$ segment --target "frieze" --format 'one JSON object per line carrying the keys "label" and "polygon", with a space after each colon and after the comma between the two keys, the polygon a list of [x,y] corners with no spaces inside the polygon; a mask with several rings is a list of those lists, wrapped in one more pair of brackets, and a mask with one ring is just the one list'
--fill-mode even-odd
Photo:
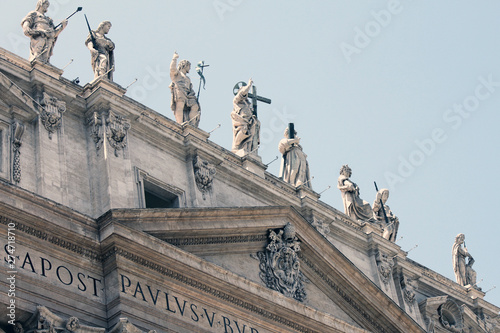
{"label": "frieze", "polygon": [[40,112],[40,117],[41,121],[45,128],[48,132],[49,139],[52,139],[52,134],[60,128],[62,123],[62,118],[63,114],[66,110],[66,103],[57,99],[56,97],[51,96],[44,91],[42,97],[40,100],[40,105],[42,106],[42,110]]}
{"label": "frieze", "polygon": [[236,305],[247,310],[292,328],[297,331],[307,333],[319,333],[288,319],[278,316],[275,314],[219,290],[213,288],[201,282],[194,280],[163,266],[162,266],[133,253],[117,247],[111,247],[103,256],[104,260],[114,255],[118,255],[131,261],[158,272],[163,275],[193,287],[218,298]]}
{"label": "frieze", "polygon": [[222,236],[214,237],[204,237],[190,238],[170,239],[165,240],[171,244],[175,246],[201,245],[212,244],[242,243],[253,242],[262,242],[268,239],[266,235],[250,235],[248,236],[232,236],[226,237]]}
{"label": "frieze", "polygon": [[336,291],[348,304],[364,318],[379,332],[383,333],[388,332],[367,313],[363,309],[360,305],[355,302],[349,295],[348,293],[343,290],[324,273],[313,263],[301,254],[299,254],[300,259],[306,264],[325,282],[330,286],[332,290]]}
{"label": "frieze", "polygon": [[3,216],[0,216],[0,223],[7,225],[11,222],[16,224],[16,230],[38,238],[45,241],[76,253],[85,257],[92,260],[100,262],[101,261],[100,254],[97,252],[73,243],[58,237],[54,236],[49,236],[46,232],[39,230],[35,228],[15,221]]}

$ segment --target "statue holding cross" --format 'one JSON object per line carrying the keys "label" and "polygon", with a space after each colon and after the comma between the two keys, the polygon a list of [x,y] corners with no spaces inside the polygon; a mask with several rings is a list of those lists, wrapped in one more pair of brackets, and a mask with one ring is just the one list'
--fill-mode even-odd
{"label": "statue holding cross", "polygon": [[[257,117],[257,101],[261,101],[270,104],[271,100],[257,95],[256,88],[253,84],[252,78],[247,84],[243,81],[236,84],[233,90],[235,96],[233,100],[233,110],[231,113],[233,128],[233,140],[232,151],[237,155],[242,156],[253,153],[257,154],[257,150],[260,143],[260,123]],[[253,94],[248,93],[252,87]],[[251,98],[252,102],[248,99]]]}

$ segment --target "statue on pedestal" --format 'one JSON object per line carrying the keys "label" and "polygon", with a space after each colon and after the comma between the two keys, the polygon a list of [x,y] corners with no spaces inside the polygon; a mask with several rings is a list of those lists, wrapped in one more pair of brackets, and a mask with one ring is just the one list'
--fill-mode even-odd
{"label": "statue on pedestal", "polygon": [[240,88],[235,96],[233,100],[233,111],[231,112],[231,116],[233,127],[233,137],[232,152],[240,155],[244,155],[255,152],[257,151],[260,141],[259,137],[260,135],[260,123],[256,116],[251,102],[248,98],[248,93],[251,88],[253,83],[252,79],[250,79],[247,85]]}
{"label": "statue on pedestal", "polygon": [[353,182],[349,179],[352,175],[352,171],[348,165],[343,165],[340,171],[340,175],[338,179],[338,184],[337,186],[341,193],[344,205],[344,211],[346,215],[357,220],[374,221],[372,208],[369,203],[359,197],[359,187]]}
{"label": "statue on pedestal", "polygon": [[61,25],[56,28],[51,18],[45,15],[50,5],[49,0],[38,0],[35,11],[31,11],[22,21],[21,24],[24,34],[31,38],[30,47],[30,54],[29,61],[37,60],[43,63],[48,63],[53,53],[53,49],[58,36],[64,29],[68,23],[67,19],[62,21]]}
{"label": "statue on pedestal", "polygon": [[96,30],[90,30],[89,34],[85,40],[85,44],[91,53],[91,64],[94,74],[94,79],[101,77],[113,82],[114,63],[114,53],[115,45],[109,38],[105,36],[109,31],[112,25],[109,21],[102,21]]}
{"label": "statue on pedestal", "polygon": [[178,123],[181,124],[188,122],[194,127],[198,127],[200,119],[200,115],[201,111],[195,91],[193,89],[191,81],[187,74],[190,70],[191,66],[190,62],[186,60],[181,60],[177,67],[177,60],[180,56],[175,52],[172,59],[170,67],[170,74],[172,81],[170,85],[172,96],[171,107],[174,113],[175,118]]}
{"label": "statue on pedestal", "polygon": [[376,221],[382,225],[383,231],[383,237],[388,240],[395,242],[399,225],[399,221],[397,217],[393,213],[390,208],[386,203],[389,196],[389,189],[382,189],[377,192],[375,200],[373,204],[373,215]]}
{"label": "statue on pedestal", "polygon": [[[457,283],[463,286],[469,285],[469,284],[475,287],[476,281],[476,274],[474,270],[472,270],[472,265],[474,261],[473,257],[469,253],[465,245],[465,236],[462,232],[456,236],[455,241],[452,247],[452,253],[453,267]],[[466,262],[466,258],[469,258],[467,264]],[[462,248],[462,243],[464,245]]]}
{"label": "statue on pedestal", "polygon": [[279,150],[282,155],[281,165],[279,177],[296,187],[303,185],[312,189],[309,166],[307,160],[307,155],[304,153],[300,144],[300,137],[296,136],[297,132],[293,128],[292,122],[286,129],[284,133],[284,138],[280,140],[278,147]]}

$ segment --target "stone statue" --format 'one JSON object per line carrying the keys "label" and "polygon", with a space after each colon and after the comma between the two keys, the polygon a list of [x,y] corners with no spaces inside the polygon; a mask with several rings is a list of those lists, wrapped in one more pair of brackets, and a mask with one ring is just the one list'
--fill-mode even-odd
{"label": "stone statue", "polygon": [[[383,228],[383,237],[388,240],[395,242],[399,225],[399,221],[397,217],[392,212],[386,204],[387,200],[389,196],[389,189],[382,189],[377,192],[375,200],[373,204],[373,215],[375,220],[380,223]],[[385,216],[387,216],[387,220],[386,222]],[[383,204],[384,209],[381,208]]]}
{"label": "stone statue", "polygon": [[297,131],[294,131],[294,137],[289,139],[289,128],[287,127],[284,133],[284,138],[280,140],[278,147],[279,150],[282,155],[281,165],[279,177],[296,187],[303,185],[311,188],[311,180],[309,166],[307,160],[307,156],[303,151],[300,145],[300,138],[296,136]]}
{"label": "stone statue", "polygon": [[233,137],[232,152],[233,152],[241,156],[257,151],[259,145],[260,123],[253,111],[252,103],[248,98],[248,93],[253,83],[252,79],[250,79],[247,85],[240,88],[233,100],[233,111],[231,112],[231,116],[233,127]]}
{"label": "stone statue", "polygon": [[[452,247],[452,252],[453,268],[455,273],[456,281],[459,285],[465,286],[469,284],[467,280],[467,270],[466,259],[468,256],[470,265],[469,265],[472,270],[473,258],[469,253],[466,247],[462,247],[465,241],[465,235],[461,233],[456,236],[455,241]],[[475,273],[474,278],[475,280]]]}
{"label": "stone statue", "polygon": [[359,196],[359,187],[349,179],[352,174],[352,172],[348,165],[343,165],[340,171],[340,175],[338,179],[338,184],[337,186],[341,193],[344,205],[344,210],[345,214],[357,220],[374,221],[372,208],[369,203],[363,200]]}
{"label": "stone statue", "polygon": [[175,118],[178,123],[181,124],[188,122],[195,127],[198,127],[200,119],[200,107],[190,79],[186,74],[189,73],[191,66],[190,62],[186,60],[181,60],[177,67],[177,60],[179,56],[175,51],[170,67],[170,74],[172,81],[170,85],[172,96],[171,107],[174,113]]}
{"label": "stone statue", "polygon": [[28,13],[21,23],[24,33],[27,36],[31,38],[30,47],[30,54],[29,61],[37,60],[43,63],[48,63],[53,53],[53,49],[58,36],[67,25],[68,21],[67,20],[63,20],[60,27],[56,29],[51,18],[45,15],[50,5],[49,0],[38,0],[35,11],[32,11]]}
{"label": "stone statue", "polygon": [[99,24],[97,29],[90,32],[85,41],[85,44],[91,53],[91,64],[94,74],[94,79],[101,77],[105,78],[111,81],[113,80],[114,64],[114,51],[115,45],[109,38],[105,36],[109,31],[112,25],[109,21],[104,21]]}

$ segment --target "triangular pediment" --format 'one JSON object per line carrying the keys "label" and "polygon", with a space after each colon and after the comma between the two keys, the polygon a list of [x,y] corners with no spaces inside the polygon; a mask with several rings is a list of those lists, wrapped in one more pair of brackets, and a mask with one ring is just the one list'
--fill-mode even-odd
{"label": "triangular pediment", "polygon": [[[279,312],[299,307],[321,314],[355,331],[394,332],[425,332],[422,328],[395,303],[292,207],[239,207],[234,208],[170,209],[113,210],[101,218],[100,224],[104,226],[116,220],[119,225],[153,237],[164,244],[191,254],[195,264],[203,268],[213,265],[216,270],[222,270],[227,290],[231,290],[235,287],[241,288],[240,282],[249,289],[237,291],[244,297],[269,297],[269,306]],[[303,285],[306,296],[302,299],[268,286],[265,281],[265,263],[262,259],[272,238],[285,238],[286,231],[282,232],[287,224],[291,224],[300,249],[297,253]],[[278,271],[275,275],[286,274]]]}

